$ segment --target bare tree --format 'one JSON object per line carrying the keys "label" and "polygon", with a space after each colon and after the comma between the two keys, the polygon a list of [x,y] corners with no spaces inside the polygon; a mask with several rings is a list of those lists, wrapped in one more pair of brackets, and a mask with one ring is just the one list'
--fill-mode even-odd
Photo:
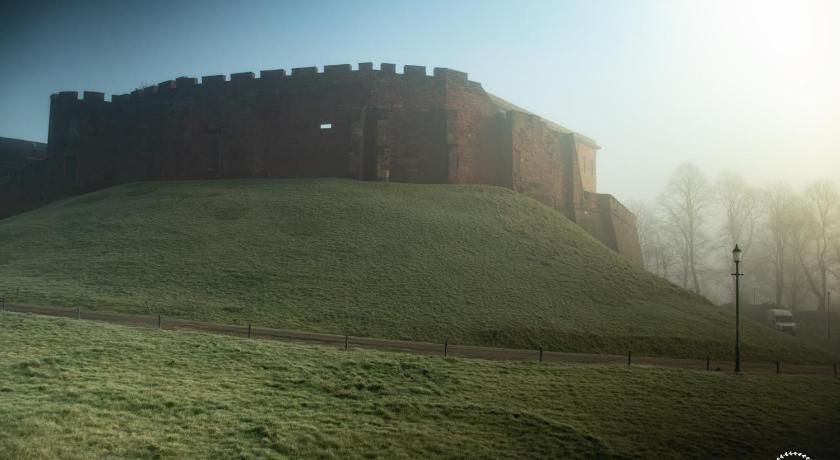
{"label": "bare tree", "polygon": [[807,203],[807,209],[811,216],[810,234],[808,240],[810,248],[807,254],[803,250],[798,253],[799,261],[803,268],[810,288],[817,300],[818,310],[824,311],[830,271],[834,261],[830,253],[831,247],[835,236],[834,232],[840,218],[840,196],[832,183],[825,181],[818,181],[809,186],[805,191],[804,195]]}
{"label": "bare tree", "polygon": [[834,269],[831,271],[835,278],[838,284],[840,284],[840,231],[838,231],[836,236],[833,239],[832,248],[833,246],[834,262]]}
{"label": "bare tree", "polygon": [[693,290],[699,294],[701,290],[700,278],[698,274],[701,270],[702,259],[700,255],[706,240],[704,225],[710,202],[710,191],[706,179],[700,170],[692,164],[683,164],[677,168],[667,186],[664,194],[660,196],[660,203],[664,213],[665,226],[672,230],[679,240],[678,250],[682,264],[682,283],[685,288],[689,288],[689,279]]}
{"label": "bare tree", "polygon": [[[731,249],[737,244],[742,251],[744,259],[749,261],[751,266],[746,277],[741,279],[742,287],[746,283],[755,286],[758,276],[757,270],[760,266],[757,259],[751,258],[751,250],[761,209],[758,205],[758,192],[749,186],[743,178],[731,172],[724,172],[716,179],[713,190],[714,206],[713,224],[718,230],[714,235],[714,246],[723,249]],[[721,298],[731,298],[735,287],[729,278],[718,276],[707,276],[707,295],[714,297],[716,293]],[[712,251],[716,255],[712,261],[717,274],[723,272],[732,265],[731,255],[728,250]]]}
{"label": "bare tree", "polygon": [[667,279],[671,279],[673,266],[675,265],[677,256],[672,243],[673,239],[668,237],[661,217],[656,209],[640,202],[630,202],[629,207],[636,217],[637,226],[644,265],[647,270]]}
{"label": "bare tree", "polygon": [[787,299],[787,304],[793,310],[798,310],[807,293],[806,280],[806,268],[801,263],[803,255],[807,251],[813,223],[811,214],[801,196],[792,196],[789,207],[786,212],[785,223],[785,240],[789,250],[785,257],[785,287]]}
{"label": "bare tree", "polygon": [[788,223],[790,218],[794,194],[786,184],[774,184],[764,189],[763,198],[765,215],[764,240],[772,267],[773,286],[775,303],[781,304],[784,298],[786,265],[788,254]]}
{"label": "bare tree", "polygon": [[721,210],[721,234],[727,239],[728,247],[733,247],[737,243],[746,257],[752,245],[756,225],[761,209],[758,205],[758,193],[747,185],[741,177],[734,173],[724,172],[715,183],[715,197]]}

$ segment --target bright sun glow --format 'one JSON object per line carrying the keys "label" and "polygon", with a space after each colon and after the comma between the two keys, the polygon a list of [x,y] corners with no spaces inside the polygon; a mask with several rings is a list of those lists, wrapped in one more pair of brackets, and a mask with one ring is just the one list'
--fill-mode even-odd
{"label": "bright sun glow", "polygon": [[768,110],[781,110],[795,116],[789,118],[805,128],[814,123],[825,123],[831,118],[831,111],[836,111],[837,93],[836,86],[840,72],[836,51],[840,38],[832,21],[836,16],[840,2],[826,1],[809,2],[797,1],[753,1],[715,1],[702,3],[704,13],[700,20],[708,43],[715,44],[707,50],[717,54],[717,61],[728,70],[726,74],[737,91],[736,99],[753,100]]}
{"label": "bright sun glow", "polygon": [[699,137],[711,136],[717,140],[714,148],[696,152],[712,164],[724,164],[735,170],[750,171],[753,176],[796,183],[805,183],[823,175],[840,172],[840,128],[837,124],[840,119],[840,29],[836,24],[840,14],[840,1],[796,1],[711,0],[696,3],[678,2],[668,4],[671,54],[680,63],[674,68],[687,70],[673,74],[670,83],[676,86],[681,100],[692,107],[693,114],[708,114],[712,117]]}

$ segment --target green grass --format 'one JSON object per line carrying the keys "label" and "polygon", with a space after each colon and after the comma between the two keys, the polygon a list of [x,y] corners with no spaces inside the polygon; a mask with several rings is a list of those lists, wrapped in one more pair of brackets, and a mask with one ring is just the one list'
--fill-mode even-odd
{"label": "green grass", "polygon": [[[439,342],[446,336],[453,343],[590,352],[625,353],[628,348],[639,354],[726,358],[732,354],[733,318],[704,300],[625,262],[557,212],[519,194],[497,187],[370,183],[327,179],[323,180],[253,180],[134,183],[64,200],[35,211],[0,221],[0,294],[19,302],[156,314],[212,321],[334,333]],[[781,359],[787,362],[832,359],[810,345],[752,324],[744,325],[744,353],[747,359]]]}
{"label": "green grass", "polygon": [[663,369],[504,362],[439,358],[258,341],[196,333],[137,329],[92,322],[5,313],[0,318],[0,451],[8,459],[148,457],[152,458],[346,458],[369,457],[402,458],[457,457],[538,458],[774,458],[786,450],[798,450],[818,459],[840,457],[836,436],[840,413],[840,380],[828,377],[735,375],[727,373]]}

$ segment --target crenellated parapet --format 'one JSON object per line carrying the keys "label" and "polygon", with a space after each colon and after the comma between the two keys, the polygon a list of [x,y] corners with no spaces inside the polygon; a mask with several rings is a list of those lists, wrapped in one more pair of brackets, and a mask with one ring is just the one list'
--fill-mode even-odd
{"label": "crenellated parapet", "polygon": [[396,64],[363,62],[355,66],[346,64],[266,70],[197,77],[183,76],[110,97],[95,91],[64,91],[51,96],[50,127],[48,151],[50,191],[54,197],[75,194],[133,181],[232,178],[276,178],[331,177],[417,183],[483,184],[512,188],[562,212],[609,247],[635,257],[634,217],[613,198],[595,193],[595,157],[599,146],[592,140],[486,93],[479,82],[470,81],[467,73],[446,68],[404,65],[399,73]]}
{"label": "crenellated parapet", "polygon": [[381,63],[379,69],[375,69],[372,62],[358,63],[355,70],[351,64],[325,65],[321,71],[316,66],[285,69],[273,69],[256,72],[243,72],[233,73],[228,76],[222,75],[211,75],[198,77],[180,77],[137,89],[127,94],[113,94],[110,101],[105,99],[105,94],[100,92],[84,91],[81,99],[77,91],[63,91],[52,95],[53,99],[65,103],[76,101],[109,103],[113,102],[124,103],[145,98],[172,95],[204,89],[215,90],[232,86],[240,89],[243,85],[253,85],[256,89],[267,84],[281,84],[286,81],[300,83],[309,80],[316,82],[326,79],[355,78],[402,78],[408,81],[431,80],[467,86],[472,90],[483,91],[480,83],[468,80],[467,73],[446,68],[435,67],[429,76],[426,66],[404,65],[402,73],[398,73],[396,65],[391,63]]}

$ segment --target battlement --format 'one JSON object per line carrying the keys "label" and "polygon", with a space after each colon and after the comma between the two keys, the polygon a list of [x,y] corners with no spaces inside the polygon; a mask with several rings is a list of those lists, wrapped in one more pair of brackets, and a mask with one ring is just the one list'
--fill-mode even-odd
{"label": "battlement", "polygon": [[107,103],[110,101],[105,101],[105,94],[101,92],[89,91],[83,91],[81,100],[79,97],[79,92],[75,91],[63,91],[52,95],[51,96],[51,100],[63,103],[70,103],[74,102],[90,104]]}
{"label": "battlement", "polygon": [[76,91],[63,91],[58,93],[51,95],[51,99],[55,100],[64,101],[77,101],[79,98],[79,93]]}
{"label": "battlement", "polygon": [[427,67],[415,65],[404,65],[401,73],[397,73],[397,66],[392,63],[381,63],[377,70],[371,62],[358,63],[356,70],[351,64],[324,65],[321,72],[316,66],[293,68],[289,71],[282,69],[261,70],[258,74],[254,72],[245,72],[233,73],[228,76],[222,75],[210,75],[199,78],[183,76],[134,90],[126,94],[113,94],[110,101],[105,100],[105,94],[100,92],[85,91],[81,100],[77,91],[63,91],[52,95],[51,98],[64,102],[75,101],[100,102],[104,103],[115,102],[123,104],[131,100],[140,99],[162,95],[172,95],[181,91],[202,88],[216,88],[231,85],[276,83],[288,80],[297,81],[308,78],[404,78],[414,81],[429,79],[443,81],[449,84],[461,84],[474,91],[483,91],[480,83],[468,80],[468,73],[451,69],[435,67],[429,76],[427,72]]}
{"label": "battlement", "polygon": [[129,181],[237,178],[337,177],[400,182],[482,184],[509,187],[558,209],[611,248],[637,260],[638,248],[633,215],[611,196],[594,193],[594,168],[580,167],[594,163],[597,143],[488,93],[466,73],[447,68],[364,62],[355,65],[343,64],[238,72],[227,75],[181,76],[112,96],[108,102],[101,91],[65,91],[51,95],[48,172],[55,196],[79,193]]}

